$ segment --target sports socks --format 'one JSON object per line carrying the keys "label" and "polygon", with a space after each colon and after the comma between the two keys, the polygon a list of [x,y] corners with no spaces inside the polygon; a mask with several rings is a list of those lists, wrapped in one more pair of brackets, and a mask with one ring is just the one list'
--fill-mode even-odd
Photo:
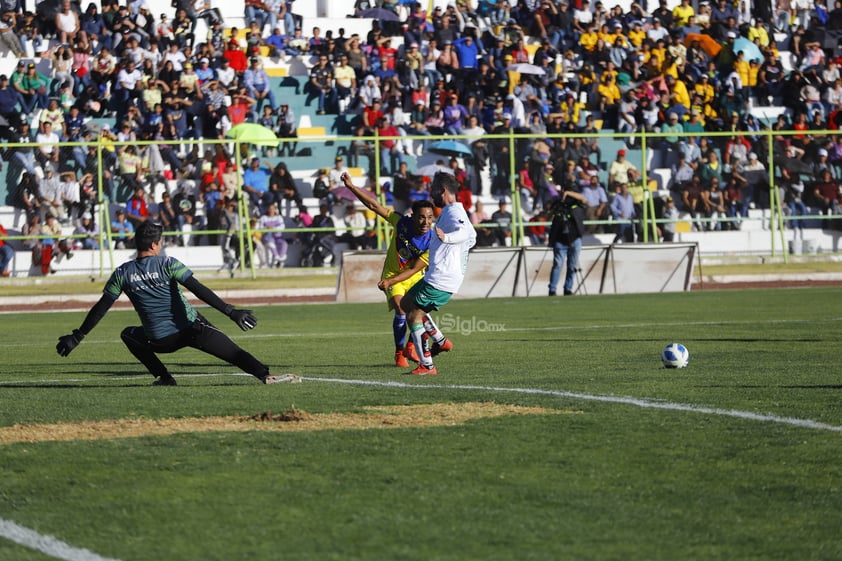
{"label": "sports socks", "polygon": [[446,339],[435,323],[430,315],[426,314],[424,317],[424,321],[423,325],[426,332],[433,340],[437,344],[441,345]]}
{"label": "sports socks", "polygon": [[404,314],[395,313],[393,317],[393,328],[394,340],[396,349],[400,350],[403,349],[406,341],[406,315]]}
{"label": "sports socks", "polygon": [[418,353],[421,364],[427,367],[432,367],[433,363],[430,351],[424,339],[425,329],[423,323],[412,323],[410,326],[412,340]]}

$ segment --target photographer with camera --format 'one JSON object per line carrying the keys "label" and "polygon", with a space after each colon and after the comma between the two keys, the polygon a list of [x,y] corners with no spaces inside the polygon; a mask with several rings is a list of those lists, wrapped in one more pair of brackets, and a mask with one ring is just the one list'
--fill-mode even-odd
{"label": "photographer with camera", "polygon": [[558,198],[554,199],[549,207],[549,214],[552,218],[548,242],[548,246],[553,250],[553,263],[550,275],[549,288],[549,296],[555,296],[562,269],[566,258],[567,266],[563,290],[564,296],[573,294],[574,280],[578,267],[582,244],[582,239],[586,209],[588,205],[586,198],[580,193],[570,190],[564,190]]}

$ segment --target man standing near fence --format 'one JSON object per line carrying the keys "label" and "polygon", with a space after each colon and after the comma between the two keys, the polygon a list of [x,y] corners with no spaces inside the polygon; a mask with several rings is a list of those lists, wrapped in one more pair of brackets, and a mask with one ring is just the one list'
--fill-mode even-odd
{"label": "man standing near fence", "polygon": [[563,267],[566,259],[567,267],[563,291],[564,295],[573,295],[575,275],[578,270],[580,256],[582,245],[582,237],[585,231],[584,224],[588,202],[584,195],[571,190],[564,190],[561,196],[553,200],[550,210],[552,221],[548,238],[548,244],[553,252],[553,265],[550,273],[549,290],[549,296],[555,296]]}

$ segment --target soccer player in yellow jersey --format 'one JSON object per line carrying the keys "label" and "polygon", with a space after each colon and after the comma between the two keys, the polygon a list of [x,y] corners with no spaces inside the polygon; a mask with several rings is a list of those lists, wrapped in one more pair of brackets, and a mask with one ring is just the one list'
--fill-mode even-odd
{"label": "soccer player in yellow jersey", "polygon": [[[399,367],[408,367],[408,359],[418,361],[418,355],[412,342],[407,342],[407,332],[406,315],[401,306],[401,300],[408,290],[422,278],[429,261],[429,247],[432,234],[432,225],[435,220],[433,203],[429,201],[417,201],[412,204],[412,216],[403,216],[383,206],[373,197],[353,184],[350,176],[347,172],[342,174],[341,179],[346,187],[369,209],[393,226],[393,234],[387,252],[378,287],[386,293],[389,309],[394,312],[393,329],[395,348],[395,365]],[[453,344],[447,338],[439,346],[439,351],[451,350]],[[429,322],[431,328],[438,331],[432,319],[427,315],[425,324]]]}

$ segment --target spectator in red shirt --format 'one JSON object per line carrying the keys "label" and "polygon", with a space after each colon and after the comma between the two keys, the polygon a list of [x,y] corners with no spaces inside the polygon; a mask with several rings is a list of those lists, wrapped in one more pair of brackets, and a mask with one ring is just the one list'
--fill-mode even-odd
{"label": "spectator in red shirt", "polygon": [[241,87],[236,94],[232,95],[232,102],[228,109],[229,116],[232,126],[245,122],[251,109],[256,103],[256,101],[248,95],[245,87]]}
{"label": "spectator in red shirt", "polygon": [[9,277],[10,273],[8,269],[9,264],[14,256],[14,250],[5,242],[4,238],[8,233],[1,223],[0,225],[0,277]]}
{"label": "spectator in red shirt", "polygon": [[460,188],[456,195],[457,201],[461,203],[467,213],[470,213],[473,205],[472,194],[470,187],[464,182],[460,182]]}
{"label": "spectator in red shirt", "polygon": [[[385,139],[380,142],[382,174],[387,175],[395,175],[400,163],[404,162],[404,156],[401,139]],[[396,137],[400,136],[400,132],[395,126],[391,124],[387,118],[382,117],[379,122],[377,131],[377,135],[381,137]]]}
{"label": "spectator in red shirt", "polygon": [[397,49],[391,46],[391,38],[385,38],[381,44],[377,48],[377,56],[381,61],[381,65],[384,61],[386,66],[390,70],[395,70],[395,63],[397,55]]}
{"label": "spectator in red shirt", "polygon": [[238,75],[242,76],[248,66],[247,59],[245,53],[235,38],[233,38],[226,44],[226,48],[223,53],[223,57],[228,61],[230,66]]}
{"label": "spectator in red shirt", "polygon": [[539,246],[546,244],[547,239],[546,225],[540,223],[546,222],[549,219],[543,210],[533,216],[529,221],[529,226],[526,227],[526,231],[532,244],[532,245]]}
{"label": "spectator in red shirt", "polygon": [[148,220],[149,214],[146,202],[146,195],[144,187],[140,186],[135,189],[134,194],[126,201],[126,210],[127,218],[135,228],[140,224]]}
{"label": "spectator in red shirt", "polygon": [[840,193],[840,183],[834,179],[832,173],[828,168],[822,172],[820,180],[814,185],[814,199],[813,204],[822,210],[822,212],[831,212],[835,213],[839,205]]}
{"label": "spectator in red shirt", "polygon": [[367,132],[372,133],[377,127],[379,122],[385,116],[381,108],[381,103],[379,99],[374,99],[370,107],[367,105],[363,111],[362,118],[363,125]]}

